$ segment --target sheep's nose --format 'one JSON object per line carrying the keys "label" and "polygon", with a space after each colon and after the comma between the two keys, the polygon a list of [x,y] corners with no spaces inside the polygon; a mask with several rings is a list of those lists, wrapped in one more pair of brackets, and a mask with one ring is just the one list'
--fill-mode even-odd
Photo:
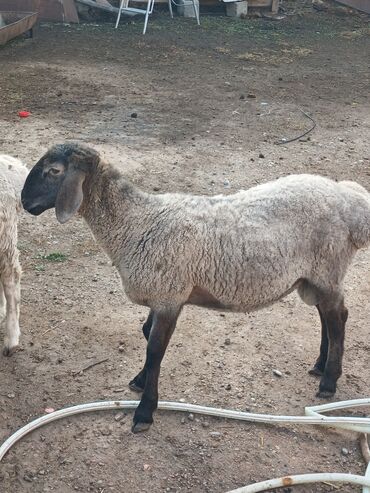
{"label": "sheep's nose", "polygon": [[22,191],[21,196],[21,202],[24,209],[28,211],[34,207],[33,201],[28,198],[24,192],[25,191]]}

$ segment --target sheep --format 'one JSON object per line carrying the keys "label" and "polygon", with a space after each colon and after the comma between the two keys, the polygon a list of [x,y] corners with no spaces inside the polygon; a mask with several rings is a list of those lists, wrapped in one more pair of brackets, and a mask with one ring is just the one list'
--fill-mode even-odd
{"label": "sheep", "polygon": [[318,396],[326,398],[334,395],[342,369],[345,326],[349,312],[344,304],[343,281],[348,267],[357,250],[370,244],[370,196],[364,188],[351,182],[337,182],[315,175],[292,175],[227,196],[221,195],[211,197],[180,194],[148,194],[127,181],[120,172],[104,161],[94,149],[74,143],[53,146],[32,168],[22,192],[22,202],[25,209],[35,216],[55,207],[57,220],[63,225],[77,212],[84,218],[96,239],[108,255],[119,272],[125,292],[131,301],[150,308],[149,316],[142,329],[148,343],[144,367],[129,384],[132,389],[143,393],[134,415],[132,432],[146,431],[153,421],[153,413],[157,407],[160,365],[183,306],[189,304],[215,309],[247,312],[271,305],[296,289],[304,302],[317,307],[322,327],[320,354],[310,373],[321,376]]}
{"label": "sheep", "polygon": [[20,198],[22,188],[28,173],[27,169],[19,160],[9,156],[0,154],[0,322],[5,318],[5,334],[3,352],[4,356],[9,356],[14,353],[19,343],[20,332],[19,323],[20,295],[20,287],[21,269],[19,259],[19,253],[17,247],[17,232],[18,214],[22,209]]}

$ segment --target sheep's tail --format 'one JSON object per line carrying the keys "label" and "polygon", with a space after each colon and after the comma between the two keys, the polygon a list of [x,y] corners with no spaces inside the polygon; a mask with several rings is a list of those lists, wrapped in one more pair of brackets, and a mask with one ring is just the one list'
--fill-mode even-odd
{"label": "sheep's tail", "polygon": [[352,181],[341,181],[339,184],[345,188],[346,195],[350,192],[355,192],[350,195],[349,199],[352,207],[348,219],[348,224],[352,241],[357,248],[364,248],[370,246],[370,194],[364,187],[357,183]]}

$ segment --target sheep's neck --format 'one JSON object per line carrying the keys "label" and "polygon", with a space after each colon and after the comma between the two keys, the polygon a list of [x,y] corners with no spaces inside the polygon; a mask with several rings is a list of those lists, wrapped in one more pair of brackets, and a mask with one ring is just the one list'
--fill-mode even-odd
{"label": "sheep's neck", "polygon": [[102,246],[115,265],[119,261],[124,253],[125,243],[133,234],[132,228],[138,224],[141,216],[140,212],[145,201],[145,194],[117,175],[113,175],[108,172],[104,172],[98,169],[97,171],[86,178],[84,185],[84,200],[79,212],[85,219],[98,243]]}

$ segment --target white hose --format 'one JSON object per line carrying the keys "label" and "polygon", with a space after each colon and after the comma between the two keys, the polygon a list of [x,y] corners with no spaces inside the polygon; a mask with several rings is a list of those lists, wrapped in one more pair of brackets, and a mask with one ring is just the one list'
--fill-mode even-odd
{"label": "white hose", "polygon": [[370,479],[363,476],[349,474],[333,473],[325,473],[321,474],[307,474],[278,478],[265,481],[240,488],[227,492],[230,493],[259,493],[271,489],[309,483],[328,482],[335,483],[335,482],[355,484],[365,486],[370,486]]}
{"label": "white hose", "polygon": [[[320,412],[359,407],[370,406],[370,398],[319,405],[321,406],[305,407],[306,416],[279,416],[250,413],[239,411],[220,409],[184,403],[162,401],[158,402],[158,409],[180,411],[232,419],[269,424],[275,423],[306,424],[313,424],[350,430],[370,434],[370,418],[350,417],[329,417],[321,415]],[[62,418],[86,412],[116,409],[135,409],[140,401],[120,401],[106,401],[83,404],[59,410],[38,418],[20,429],[7,439],[0,448],[0,461],[13,445],[23,437],[32,431],[46,424]],[[363,493],[370,493],[370,463],[364,476],[337,473],[317,474],[310,474],[278,478],[243,487],[228,493],[255,493],[282,486],[324,481],[349,483],[363,486]]]}

